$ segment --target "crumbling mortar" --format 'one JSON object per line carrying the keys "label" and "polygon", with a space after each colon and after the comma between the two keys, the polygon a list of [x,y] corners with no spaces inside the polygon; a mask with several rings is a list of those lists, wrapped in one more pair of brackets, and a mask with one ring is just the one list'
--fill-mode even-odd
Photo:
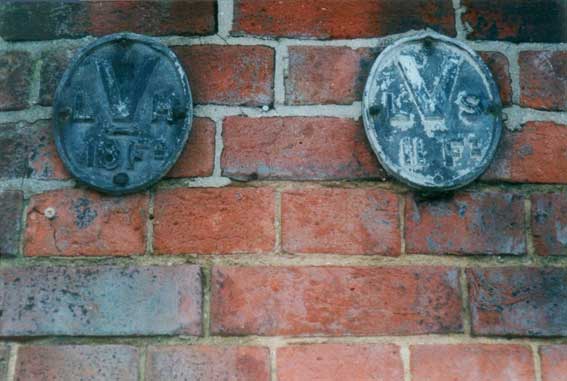
{"label": "crumbling mortar", "polygon": [[394,257],[374,255],[348,255],[319,253],[307,254],[279,254],[274,252],[263,254],[240,254],[236,255],[216,254],[203,255],[194,253],[152,256],[115,257],[111,256],[65,257],[58,256],[17,258],[0,261],[0,270],[5,269],[26,268],[38,266],[76,267],[89,266],[165,266],[196,265],[208,270],[216,266],[245,267],[265,266],[270,267],[320,266],[347,267],[447,267],[465,269],[470,267],[481,268],[524,267],[539,267],[567,269],[567,257],[541,257],[534,261],[526,256],[464,255],[457,256],[451,255],[414,254],[401,257]]}
{"label": "crumbling mortar", "polygon": [[404,381],[411,381],[412,377],[411,376],[411,359],[410,344],[406,343],[404,343],[400,345],[400,355],[403,367],[403,369]]}
{"label": "crumbling mortar", "polygon": [[535,377],[535,381],[543,381],[542,373],[541,360],[541,359],[539,351],[539,345],[535,343],[529,343],[533,356],[534,365]]}
{"label": "crumbling mortar", "polygon": [[330,344],[393,344],[398,346],[429,345],[443,345],[476,344],[537,346],[544,345],[567,345],[567,338],[493,337],[481,337],[471,336],[461,333],[449,333],[408,336],[313,336],[309,337],[303,336],[299,337],[285,336],[258,336],[254,335],[242,336],[215,336],[203,337],[178,335],[174,336],[162,336],[158,335],[150,336],[55,336],[18,338],[10,339],[11,345],[35,345],[40,346],[63,345],[130,345],[139,348],[151,345],[159,346],[182,345],[240,346],[261,346],[275,349],[291,345]]}

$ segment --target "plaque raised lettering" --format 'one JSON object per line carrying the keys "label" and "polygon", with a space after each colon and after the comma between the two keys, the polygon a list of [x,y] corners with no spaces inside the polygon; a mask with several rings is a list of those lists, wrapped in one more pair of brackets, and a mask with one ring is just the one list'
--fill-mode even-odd
{"label": "plaque raised lettering", "polygon": [[150,38],[130,33],[118,33],[101,38],[79,51],[62,77],[56,92],[53,111],[55,141],[60,156],[67,169],[82,182],[98,190],[113,194],[132,193],[149,187],[165,175],[178,158],[184,147],[190,132],[193,112],[191,93],[187,78],[174,53],[164,45]]}
{"label": "plaque raised lettering", "polygon": [[459,188],[474,180],[486,169],[493,157],[500,138],[502,126],[501,102],[496,85],[488,69],[475,52],[459,41],[431,32],[425,32],[399,41],[385,49],[375,61],[366,84],[363,99],[363,118],[368,139],[382,166],[394,177],[412,187],[429,191],[441,191]]}

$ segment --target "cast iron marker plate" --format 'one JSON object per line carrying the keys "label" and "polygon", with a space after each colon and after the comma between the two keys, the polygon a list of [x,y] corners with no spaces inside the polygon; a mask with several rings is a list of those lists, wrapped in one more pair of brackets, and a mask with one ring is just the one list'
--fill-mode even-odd
{"label": "cast iron marker plate", "polygon": [[190,88],[186,75],[173,52],[164,45],[148,37],[130,33],[118,33],[101,38],[79,51],[64,74],[56,90],[53,113],[55,141],[60,156],[67,169],[82,182],[102,192],[113,194],[131,193],[148,188],[166,174],[181,154],[190,132],[193,112]]}
{"label": "cast iron marker plate", "polygon": [[391,175],[409,186],[426,191],[444,191],[462,187],[480,176],[491,162],[500,138],[502,126],[501,103],[497,87],[488,69],[474,51],[459,41],[431,32],[425,32],[398,41],[384,50],[373,64],[363,97],[363,116],[365,128],[369,141],[381,164]]}

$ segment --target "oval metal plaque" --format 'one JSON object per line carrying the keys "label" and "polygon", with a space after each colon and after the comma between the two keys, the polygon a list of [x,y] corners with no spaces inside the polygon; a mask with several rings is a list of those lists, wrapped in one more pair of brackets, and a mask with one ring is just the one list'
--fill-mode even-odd
{"label": "oval metal plaque", "polygon": [[187,78],[174,53],[164,45],[150,38],[130,33],[118,33],[101,38],[84,48],[76,55],[64,74],[57,88],[53,109],[55,141],[59,154],[68,170],[82,182],[103,192],[114,194],[129,193],[144,189],[156,182],[171,168],[182,152],[190,132],[193,112],[191,93]]}
{"label": "oval metal plaque", "polygon": [[365,88],[363,99],[363,116],[366,132],[371,145],[383,167],[394,177],[412,187],[429,191],[440,191],[458,188],[474,180],[486,169],[493,157],[500,138],[502,126],[501,103],[497,87],[488,69],[474,51],[458,41],[432,32],[428,32],[402,39],[385,49],[375,61]]}

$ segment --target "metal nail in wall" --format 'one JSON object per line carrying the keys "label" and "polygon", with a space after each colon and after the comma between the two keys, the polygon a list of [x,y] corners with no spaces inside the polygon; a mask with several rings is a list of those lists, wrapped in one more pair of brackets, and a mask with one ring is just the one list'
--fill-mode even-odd
{"label": "metal nail in wall", "polygon": [[173,52],[164,45],[148,37],[130,33],[118,33],[101,38],[79,51],[64,74],[57,88],[53,110],[53,124],[56,146],[64,164],[71,174],[87,185],[105,193],[116,194],[130,193],[146,189],[166,174],[180,156],[190,133],[193,113],[191,93],[186,75]]}
{"label": "metal nail in wall", "polygon": [[366,132],[372,147],[382,165],[392,176],[411,187],[426,191],[444,191],[462,187],[477,178],[488,166],[493,158],[502,131],[501,102],[497,87],[487,67],[473,50],[461,42],[433,32],[424,32],[408,38],[401,39],[384,50],[375,61],[366,84],[363,99],[363,116]]}

